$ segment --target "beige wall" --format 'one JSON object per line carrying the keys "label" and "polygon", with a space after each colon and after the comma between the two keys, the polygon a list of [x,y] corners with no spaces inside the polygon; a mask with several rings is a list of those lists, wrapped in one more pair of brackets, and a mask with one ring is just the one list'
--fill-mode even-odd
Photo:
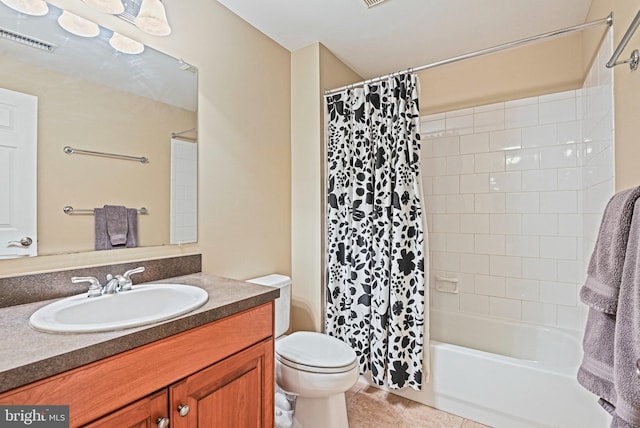
{"label": "beige wall", "polygon": [[[640,113],[640,71],[632,72],[627,64],[614,67],[614,116],[615,138],[615,167],[616,191],[640,185],[640,169],[637,164],[640,157],[640,147],[636,133],[636,127]],[[588,20],[606,15],[612,10],[614,14],[614,48],[617,46],[638,11],[640,7],[637,2],[629,0],[593,0]],[[631,39],[619,60],[625,60],[630,57],[632,49],[640,48],[640,31],[637,31]]]}
{"label": "beige wall", "polygon": [[459,62],[419,72],[421,87],[420,106],[421,114],[428,114],[458,109],[579,88],[583,84],[585,73],[582,58],[582,37],[578,34],[574,34]]}
{"label": "beige wall", "polygon": [[216,2],[209,0],[164,0],[173,34],[164,38],[149,36],[117,18],[96,13],[83,3],[70,0],[54,0],[50,2],[82,15],[95,18],[97,22],[139,39],[150,46],[195,65],[199,68],[199,242],[195,245],[156,247],[50,256],[0,262],[0,275],[13,275],[38,271],[203,252],[204,271],[241,279],[273,272],[290,274],[290,53]]}
{"label": "beige wall", "polygon": [[361,78],[340,61],[323,45],[316,43],[292,53],[291,66],[292,108],[291,146],[292,186],[292,329],[320,331],[322,327],[323,241],[323,228],[324,162],[323,157],[324,135],[324,99],[321,91],[361,80]]}

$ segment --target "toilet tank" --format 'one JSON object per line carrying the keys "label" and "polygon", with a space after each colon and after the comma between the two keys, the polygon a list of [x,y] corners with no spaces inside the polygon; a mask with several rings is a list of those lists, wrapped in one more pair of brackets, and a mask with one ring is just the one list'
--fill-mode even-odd
{"label": "toilet tank", "polygon": [[278,274],[272,274],[247,280],[246,282],[254,283],[260,285],[271,287],[275,287],[280,289],[280,296],[275,301],[275,336],[279,337],[285,333],[289,329],[290,321],[290,309],[291,287],[291,278],[287,276]]}

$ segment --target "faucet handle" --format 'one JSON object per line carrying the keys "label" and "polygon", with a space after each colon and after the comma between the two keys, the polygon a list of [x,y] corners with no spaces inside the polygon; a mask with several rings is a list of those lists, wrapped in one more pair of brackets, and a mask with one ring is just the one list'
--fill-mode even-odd
{"label": "faucet handle", "polygon": [[137,273],[141,273],[145,271],[145,267],[141,266],[127,271],[122,275],[126,280],[130,280],[130,276]]}
{"label": "faucet handle", "polygon": [[88,291],[88,297],[93,297],[100,296],[102,287],[98,279],[94,277],[72,277],[71,280],[72,283],[76,283],[89,282],[90,284]]}

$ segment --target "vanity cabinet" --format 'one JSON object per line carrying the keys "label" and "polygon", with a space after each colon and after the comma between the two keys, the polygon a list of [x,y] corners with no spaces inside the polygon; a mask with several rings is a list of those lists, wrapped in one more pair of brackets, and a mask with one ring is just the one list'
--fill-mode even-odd
{"label": "vanity cabinet", "polygon": [[260,427],[271,428],[274,423],[273,301],[222,319],[57,375],[1,394],[0,404],[33,405],[47,405],[64,404],[70,406],[70,426],[93,428],[134,427],[158,427],[158,419],[169,418],[170,428]]}

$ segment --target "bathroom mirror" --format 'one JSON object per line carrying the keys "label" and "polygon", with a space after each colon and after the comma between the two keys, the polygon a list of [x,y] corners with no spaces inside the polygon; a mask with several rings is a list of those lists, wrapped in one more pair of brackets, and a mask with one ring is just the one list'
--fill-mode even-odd
{"label": "bathroom mirror", "polygon": [[[37,233],[38,255],[58,254],[93,251],[95,247],[93,208],[109,205],[124,205],[131,208],[146,208],[147,214],[138,214],[138,246],[155,246],[194,242],[197,228],[195,221],[197,209],[196,172],[197,158],[197,71],[195,67],[146,46],[143,52],[137,55],[121,53],[108,44],[113,32],[100,26],[98,37],[80,37],[63,30],[57,23],[62,10],[50,5],[46,16],[30,16],[19,13],[0,3],[0,82],[0,87],[37,97]],[[148,158],[147,163],[112,157],[64,153],[67,146],[77,149]],[[194,186],[185,188],[180,181],[186,174]],[[175,149],[177,143],[188,143],[187,148]],[[66,206],[73,207],[73,215],[63,212]],[[49,44],[51,49],[40,49]],[[193,213],[185,216],[185,210]]]}

